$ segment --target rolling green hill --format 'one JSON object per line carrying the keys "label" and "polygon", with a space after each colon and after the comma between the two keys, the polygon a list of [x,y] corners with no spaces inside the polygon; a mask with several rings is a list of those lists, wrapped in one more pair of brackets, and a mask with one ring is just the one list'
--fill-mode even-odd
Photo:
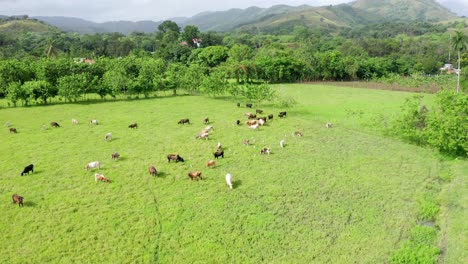
{"label": "rolling green hill", "polygon": [[61,31],[57,28],[40,21],[33,19],[22,19],[20,20],[0,20],[0,33],[7,35],[17,35],[20,33],[34,32],[37,33],[47,33]]}

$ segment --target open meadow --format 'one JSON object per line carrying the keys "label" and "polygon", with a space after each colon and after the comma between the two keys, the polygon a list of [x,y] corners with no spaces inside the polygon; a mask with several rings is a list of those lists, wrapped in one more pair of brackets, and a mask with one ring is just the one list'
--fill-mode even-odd
{"label": "open meadow", "polygon": [[[435,223],[425,223],[438,229],[439,234],[434,244],[442,249],[446,263],[466,263],[466,225],[462,220],[466,215],[466,161],[448,160],[434,151],[382,136],[373,120],[398,113],[404,101],[412,93],[326,86],[297,84],[273,86],[283,98],[294,99],[297,103],[294,107],[284,108],[278,104],[269,103],[250,109],[236,106],[237,100],[228,97],[172,96],[138,100],[75,103],[0,109],[0,125],[9,122],[19,133],[10,133],[6,126],[0,132],[0,263],[388,263],[418,223],[418,206],[429,185],[441,178],[451,178],[442,184],[435,194],[441,210]],[[273,113],[275,117],[257,130],[250,129],[244,124],[246,112],[254,112],[257,107],[264,110],[263,116]],[[206,116],[214,128],[208,140],[194,138],[205,126],[203,120]],[[222,144],[225,156],[216,160],[214,168],[206,168],[206,162],[213,158],[218,142]],[[14,192],[24,197],[24,208],[12,203],[11,197]],[[203,180],[190,180],[186,173],[198,170],[202,172]],[[175,152],[184,158],[185,162],[168,162],[167,156]],[[101,169],[85,170],[84,166],[91,161],[100,161]],[[94,182],[95,172],[103,173],[111,182]],[[34,164],[34,173],[19,176],[27,164]],[[226,172],[233,175],[233,189],[228,188],[225,181]],[[157,168],[158,176],[150,176],[147,169],[151,164]],[[271,148],[271,155],[260,155],[260,149]],[[177,124],[182,118],[189,118],[191,124]],[[105,142],[104,135],[112,132],[113,139]],[[113,152],[121,153],[118,160],[110,159]],[[285,118],[278,118],[279,111],[288,111]],[[58,129],[48,125],[53,121],[60,123]],[[432,95],[425,95],[425,102],[432,103]],[[139,123],[137,129],[127,128],[133,122]],[[81,123],[73,126],[71,118],[77,118]],[[91,119],[98,119],[99,125],[88,124]],[[295,131],[303,131],[304,137],[294,136]],[[325,128],[325,122],[333,122],[333,128]],[[243,139],[250,139],[251,145],[243,145]],[[280,140],[285,140],[285,148],[280,147]]]}

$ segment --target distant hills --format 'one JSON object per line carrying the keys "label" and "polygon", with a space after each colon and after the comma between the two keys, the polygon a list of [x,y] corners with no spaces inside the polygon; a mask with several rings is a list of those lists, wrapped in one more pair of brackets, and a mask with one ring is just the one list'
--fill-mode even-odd
{"label": "distant hills", "polygon": [[[457,15],[434,0],[359,0],[346,4],[331,6],[315,7],[304,5],[295,7],[286,5],[278,5],[267,8],[251,7],[244,9],[232,9],[224,11],[210,12],[203,12],[189,18],[183,17],[169,19],[175,22],[182,28],[187,25],[195,25],[202,31],[221,31],[244,30],[270,33],[287,32],[293,29],[295,25],[303,25],[308,27],[332,29],[349,28],[358,25],[363,25],[371,23],[391,21],[420,21],[435,22],[451,20],[457,18]],[[78,18],[64,17],[51,17],[39,16],[34,18],[56,27],[63,31],[85,33],[119,32],[125,34],[129,34],[134,31],[149,33],[156,31],[158,26],[163,21],[140,21],[136,22],[126,21],[120,21],[97,23]]]}

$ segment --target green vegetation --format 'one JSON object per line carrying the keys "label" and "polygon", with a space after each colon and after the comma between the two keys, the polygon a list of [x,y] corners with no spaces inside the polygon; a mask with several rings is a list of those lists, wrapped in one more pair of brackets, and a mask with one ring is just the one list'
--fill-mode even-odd
{"label": "green vegetation", "polygon": [[[237,107],[235,99],[198,96],[173,96],[134,101],[97,102],[1,109],[0,122],[10,121],[19,133],[10,135],[5,127],[0,153],[2,177],[0,210],[3,216],[0,220],[0,262],[10,263],[77,262],[109,263],[122,262],[167,262],[188,263],[200,261],[225,263],[290,262],[346,263],[351,262],[382,263],[391,261],[398,263],[434,261],[441,249],[448,248],[447,263],[455,263],[463,257],[463,236],[456,232],[464,230],[462,202],[466,197],[466,185],[460,185],[467,169],[466,161],[446,161],[430,150],[383,137],[370,122],[376,115],[395,115],[409,93],[312,85],[274,85],[279,97],[294,100],[297,106],[288,109],[266,102],[261,107],[267,113],[275,113],[274,119],[258,131],[252,131],[244,125],[236,126],[234,122],[250,109]],[[94,182],[94,172],[82,169],[86,163],[98,159],[102,165],[100,172],[113,181],[108,184]],[[215,168],[207,169],[204,164],[211,158],[218,142],[222,142],[227,157],[218,160]],[[204,127],[202,121],[208,115],[215,129],[209,140],[196,140],[195,135]],[[21,208],[8,202],[14,192],[25,197],[25,207]],[[186,163],[168,163],[166,157],[168,153],[178,153],[186,159]],[[202,170],[204,179],[200,181],[190,181],[186,174],[194,170]],[[231,190],[225,185],[224,176],[227,172],[233,173],[235,189]],[[35,174],[19,176],[22,168],[31,163],[35,164]],[[157,167],[160,176],[154,178],[146,171],[151,163]],[[62,127],[41,130],[41,125],[57,121]],[[261,147],[270,147],[273,153],[268,156],[258,155]],[[177,125],[180,118],[190,118],[192,125]],[[276,112],[288,110],[288,118],[278,119]],[[109,155],[117,150],[122,157],[114,162]],[[94,117],[102,123],[95,127],[86,123]],[[111,131],[114,139],[105,143],[104,134]],[[328,121],[334,122],[334,128],[328,130],[323,124]],[[293,137],[292,132],[301,130],[305,137]],[[247,147],[241,143],[245,137],[254,143]],[[425,101],[432,107],[432,95],[425,95]],[[71,117],[80,120],[81,125],[71,125]],[[128,129],[128,124],[138,122],[138,129]],[[286,139],[286,148],[278,146],[281,139]],[[438,238],[446,240],[439,247]],[[433,212],[432,204],[441,209]]]}

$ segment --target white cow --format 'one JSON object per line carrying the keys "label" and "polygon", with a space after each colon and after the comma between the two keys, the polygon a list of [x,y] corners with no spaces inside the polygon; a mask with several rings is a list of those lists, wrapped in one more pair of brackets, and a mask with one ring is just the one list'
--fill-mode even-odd
{"label": "white cow", "polygon": [[98,125],[99,124],[98,120],[94,119],[93,118],[90,122],[90,124],[94,125]]}
{"label": "white cow", "polygon": [[105,139],[106,141],[110,141],[112,138],[112,133],[108,132],[110,133],[108,133],[105,135]]}
{"label": "white cow", "polygon": [[329,122],[327,122],[325,126],[327,127],[325,128],[332,128],[333,127],[333,123]]}
{"label": "white cow", "polygon": [[91,168],[96,168],[100,169],[100,163],[97,161],[93,161],[95,162],[89,162],[85,167],[86,170],[93,169]]}
{"label": "white cow", "polygon": [[225,177],[226,181],[227,184],[230,189],[233,189],[232,178],[233,178],[231,174],[229,173],[227,173]]}
{"label": "white cow", "polygon": [[73,123],[71,124],[79,124],[79,121],[77,119],[73,118],[72,118],[71,122]]}
{"label": "white cow", "polygon": [[284,148],[285,144],[285,140],[281,140],[280,143],[279,143],[281,148]]}

